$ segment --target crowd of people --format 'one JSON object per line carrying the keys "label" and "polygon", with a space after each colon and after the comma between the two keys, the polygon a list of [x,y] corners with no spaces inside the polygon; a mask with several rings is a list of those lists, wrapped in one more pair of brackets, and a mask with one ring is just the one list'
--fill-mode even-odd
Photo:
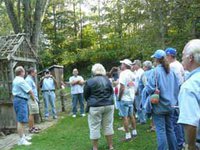
{"label": "crowd of people", "polygon": [[[78,73],[77,69],[73,69],[73,75],[69,78],[69,83],[71,87],[72,105],[72,117],[77,118],[77,105],[80,104],[80,116],[85,117],[88,112],[88,122],[93,150],[98,150],[98,141],[101,136],[101,129],[107,140],[109,150],[114,150],[112,139],[114,132],[113,128],[114,116],[114,110],[117,110],[119,118],[122,118],[122,127],[118,130],[124,130],[125,134],[121,141],[128,142],[135,139],[139,133],[136,129],[137,122],[141,125],[146,124],[149,119],[151,123],[149,132],[156,132],[157,138],[157,146],[158,150],[180,150],[184,149],[193,150],[200,149],[200,85],[200,39],[195,39],[188,42],[185,46],[182,53],[182,64],[176,59],[177,53],[175,48],[170,47],[163,50],[156,50],[151,57],[153,61],[147,60],[142,63],[139,59],[132,62],[130,59],[125,59],[119,62],[121,67],[114,67],[107,73],[103,65],[98,63],[93,65],[91,70],[92,74],[91,78],[85,81]],[[38,98],[37,87],[34,79],[37,71],[31,67],[28,71],[28,75],[24,81],[25,72],[21,65],[15,69],[16,76],[13,82],[14,109],[16,113],[18,125],[17,125],[20,138],[19,145],[30,145],[30,137],[24,135],[24,124],[29,122],[29,131],[37,133],[40,129],[35,127],[33,114],[37,114]],[[48,104],[51,103],[53,119],[57,119],[57,115],[55,107],[55,95],[56,81],[47,69],[43,78],[41,79],[40,84],[45,106],[45,119],[49,119]],[[86,107],[84,107],[84,98],[86,101]]]}
{"label": "crowd of people", "polygon": [[[155,131],[157,136],[157,146],[158,150],[183,150],[181,149],[193,150],[200,149],[200,97],[199,98],[200,90],[200,39],[196,39],[188,42],[184,48],[182,54],[182,64],[176,59],[177,53],[176,49],[171,47],[167,48],[164,50],[156,50],[152,56],[153,62],[148,60],[143,62],[143,70],[141,60],[130,61],[132,60],[126,59],[120,61],[121,65],[120,67],[114,67],[106,74],[105,68],[100,64],[95,64],[92,68],[93,77],[86,81],[84,88],[84,96],[87,102],[88,118],[90,133],[90,138],[93,144],[92,150],[98,150],[98,140],[100,137],[100,129],[102,129],[107,140],[109,149],[113,150],[112,136],[114,132],[113,129],[113,104],[117,110],[118,108],[119,116],[123,118],[123,126],[121,129],[125,130],[125,135],[121,142],[127,142],[137,137],[136,122],[143,124],[147,123],[147,119],[152,118],[150,131]],[[112,99],[114,99],[114,103],[112,103]]]}

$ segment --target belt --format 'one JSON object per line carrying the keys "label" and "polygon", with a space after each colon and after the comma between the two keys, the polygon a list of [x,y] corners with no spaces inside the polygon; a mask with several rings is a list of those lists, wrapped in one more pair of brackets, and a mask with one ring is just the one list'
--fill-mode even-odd
{"label": "belt", "polygon": [[26,98],[19,96],[15,95],[14,97],[22,99],[28,101],[28,98]]}
{"label": "belt", "polygon": [[56,90],[42,90],[42,92],[51,92]]}

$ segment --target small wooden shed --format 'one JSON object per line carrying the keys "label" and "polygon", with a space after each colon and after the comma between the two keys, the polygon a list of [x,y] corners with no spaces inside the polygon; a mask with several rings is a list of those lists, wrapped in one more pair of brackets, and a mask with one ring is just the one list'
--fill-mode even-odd
{"label": "small wooden shed", "polygon": [[[49,70],[54,77],[56,79],[58,88],[62,87],[61,86],[61,82],[63,82],[63,74],[64,70],[63,72],[64,67],[59,65],[53,65],[48,68],[45,68]],[[44,73],[45,70],[41,71],[37,74],[41,77],[45,74]]]}
{"label": "small wooden shed", "polygon": [[14,70],[18,65],[23,66],[26,70],[30,67],[35,67],[36,69],[37,60],[37,56],[36,52],[32,49],[31,45],[26,35],[27,34],[20,33],[22,34],[18,34],[7,36],[1,36],[0,39],[0,131],[8,129],[8,130],[15,129],[16,129],[16,123],[15,114],[13,109],[12,94],[12,82],[14,78]]}

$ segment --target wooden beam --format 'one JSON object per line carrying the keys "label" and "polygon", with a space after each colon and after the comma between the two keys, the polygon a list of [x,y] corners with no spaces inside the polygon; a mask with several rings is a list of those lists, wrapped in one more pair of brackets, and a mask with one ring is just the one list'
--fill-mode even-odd
{"label": "wooden beam", "polygon": [[11,59],[17,61],[26,62],[30,62],[37,63],[37,60],[35,59],[30,58],[26,58],[13,56],[12,55]]}

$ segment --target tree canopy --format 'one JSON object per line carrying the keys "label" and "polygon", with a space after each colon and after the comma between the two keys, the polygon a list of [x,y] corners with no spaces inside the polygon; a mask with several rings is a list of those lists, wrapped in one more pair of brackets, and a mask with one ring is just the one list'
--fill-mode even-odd
{"label": "tree canopy", "polygon": [[[88,71],[93,63],[100,62],[109,70],[113,65],[118,65],[119,60],[126,58],[134,59],[149,60],[149,56],[157,49],[164,49],[167,47],[175,47],[178,52],[178,56],[180,57],[183,47],[188,40],[200,37],[200,5],[199,0],[195,0],[191,1],[187,0],[106,0],[50,0],[52,1],[39,0],[23,0],[16,2],[12,0],[6,0],[2,2],[0,8],[1,13],[0,16],[2,20],[0,34],[9,34],[12,26],[14,32],[22,31],[30,34],[34,34],[34,21],[39,13],[41,28],[39,39],[40,66],[45,67],[54,64],[64,65],[66,69],[66,72],[71,72],[72,68],[75,67],[84,71]],[[15,12],[17,21],[13,22],[10,15],[11,11]],[[24,12],[24,16],[20,18],[19,12]],[[10,12],[8,11],[11,4],[14,5]],[[39,1],[42,7],[37,9],[37,2],[39,6]],[[27,25],[22,23],[27,20],[29,20]],[[19,30],[15,27],[18,22]],[[8,16],[5,16],[5,9],[7,12]],[[44,19],[41,18],[44,11]],[[7,19],[9,15],[11,22]],[[25,13],[27,8],[29,13]],[[31,23],[32,28],[28,27]]]}

